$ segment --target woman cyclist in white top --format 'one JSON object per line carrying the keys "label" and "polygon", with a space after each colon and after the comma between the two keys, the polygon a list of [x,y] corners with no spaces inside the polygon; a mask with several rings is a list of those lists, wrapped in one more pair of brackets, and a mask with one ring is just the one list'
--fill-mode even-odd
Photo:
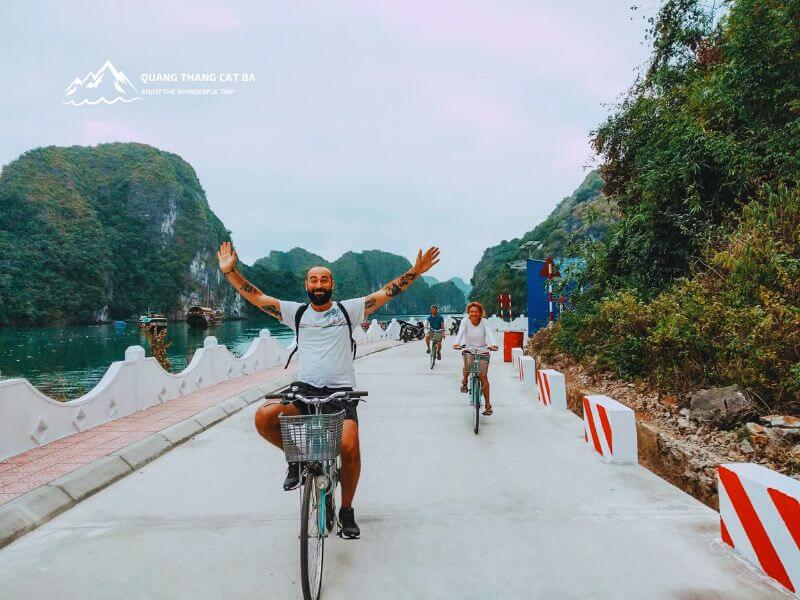
{"label": "woman cyclist in white top", "polygon": [[[454,348],[459,349],[463,346],[475,347],[480,354],[499,349],[484,315],[484,307],[478,302],[470,302],[467,306],[467,317],[461,321]],[[485,408],[484,415],[489,416],[493,413],[490,401],[490,391],[488,377],[488,363],[485,372],[478,373],[482,386],[483,394],[485,401]],[[462,392],[467,393],[467,379],[469,374],[468,363],[468,357],[464,356],[464,366],[461,387]]]}

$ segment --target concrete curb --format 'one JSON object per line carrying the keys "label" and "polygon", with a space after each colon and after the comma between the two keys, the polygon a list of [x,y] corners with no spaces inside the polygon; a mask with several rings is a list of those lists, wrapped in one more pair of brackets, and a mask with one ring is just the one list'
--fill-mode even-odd
{"label": "concrete curb", "polygon": [[0,547],[7,545],[17,538],[34,529],[72,506],[75,502],[60,488],[47,484],[35,489],[7,503],[0,507]]}
{"label": "concrete curb", "polygon": [[192,417],[179,422],[160,431],[159,434],[163,436],[175,446],[189,439],[204,429],[202,425]]}
{"label": "concrete curb", "polygon": [[247,402],[237,396],[234,396],[217,405],[230,416],[234,414],[243,408],[247,406]]}
{"label": "concrete curb", "polygon": [[111,454],[120,457],[130,466],[132,470],[136,470],[158,457],[171,448],[173,444],[163,436],[159,434],[154,434],[137,441]]}
{"label": "concrete curb", "polygon": [[53,481],[50,485],[60,488],[70,496],[74,501],[78,502],[104,488],[132,471],[128,463],[118,456],[108,455],[94,461]]}
{"label": "concrete curb", "polygon": [[[288,375],[252,388],[236,396],[230,397],[182,421],[94,461],[47,484],[42,485],[5,504],[0,505],[0,549],[85,499],[138,469],[198,434],[263,398],[267,394],[275,392],[293,382],[295,377]],[[361,354],[357,358],[392,348],[393,344]]]}

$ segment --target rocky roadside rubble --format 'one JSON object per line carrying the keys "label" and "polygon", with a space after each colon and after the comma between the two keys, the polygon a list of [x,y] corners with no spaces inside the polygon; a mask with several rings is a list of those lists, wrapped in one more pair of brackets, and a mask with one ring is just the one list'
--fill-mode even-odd
{"label": "rocky roadside rubble", "polygon": [[731,462],[754,462],[800,480],[800,418],[781,415],[758,416],[759,409],[747,395],[735,386],[698,391],[686,397],[662,394],[644,384],[620,381],[608,373],[593,373],[566,355],[548,353],[548,357],[537,356],[535,348],[528,348],[536,360],[538,368],[553,368],[565,374],[569,408],[582,417],[581,397],[588,394],[604,394],[624,404],[636,412],[641,464],[713,508],[717,509],[717,465]]}

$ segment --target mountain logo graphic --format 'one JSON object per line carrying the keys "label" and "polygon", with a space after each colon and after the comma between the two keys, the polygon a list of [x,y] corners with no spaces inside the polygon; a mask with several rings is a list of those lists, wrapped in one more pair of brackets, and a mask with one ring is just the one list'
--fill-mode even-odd
{"label": "mountain logo graphic", "polygon": [[63,104],[76,106],[87,105],[95,105],[100,103],[113,104],[119,102],[128,103],[141,99],[136,88],[121,70],[116,69],[108,59],[97,72],[90,72],[82,78],[76,77],[64,91],[62,100]]}

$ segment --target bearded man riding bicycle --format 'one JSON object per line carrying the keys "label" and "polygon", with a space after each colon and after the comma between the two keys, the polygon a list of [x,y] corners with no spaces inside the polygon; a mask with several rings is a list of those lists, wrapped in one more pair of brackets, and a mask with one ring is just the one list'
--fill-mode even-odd
{"label": "bearded man riding bicycle", "polygon": [[[302,395],[329,395],[335,391],[354,390],[355,384],[353,365],[354,355],[353,328],[359,327],[366,318],[409,287],[422,275],[438,263],[439,249],[433,246],[424,253],[420,250],[413,267],[377,291],[364,297],[335,302],[331,299],[335,286],[332,272],[325,266],[315,266],[307,271],[305,286],[310,302],[305,304],[277,299],[262,292],[236,270],[237,254],[229,242],[224,242],[217,253],[220,269],[234,288],[249,302],[295,331],[299,365],[296,385]],[[345,412],[341,446],[341,469],[342,503],[339,516],[343,535],[355,539],[361,534],[355,519],[352,504],[361,471],[357,409],[352,403],[331,402],[324,405],[322,412]],[[272,401],[259,408],[255,416],[255,425],[259,434],[272,444],[283,449],[279,421],[280,414],[291,415],[307,414],[308,406],[300,402],[288,405]],[[284,490],[295,489],[300,483],[302,466],[298,463],[290,463],[284,483]]]}

